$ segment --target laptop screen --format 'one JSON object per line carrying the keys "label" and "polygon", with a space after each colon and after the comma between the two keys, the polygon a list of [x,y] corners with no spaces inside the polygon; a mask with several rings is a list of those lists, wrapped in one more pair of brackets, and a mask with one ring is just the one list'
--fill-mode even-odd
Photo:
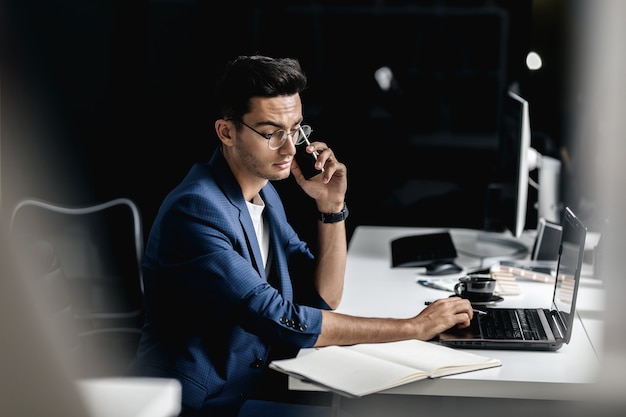
{"label": "laptop screen", "polygon": [[584,252],[584,246],[586,235],[586,228],[570,209],[566,207],[564,213],[562,225],[563,227],[557,274],[557,278],[555,282],[555,289],[553,297],[553,309],[558,311],[562,325],[568,330],[564,336],[565,342],[568,343],[570,338],[575,312],[575,308],[578,285],[576,285],[580,278],[580,274]]}

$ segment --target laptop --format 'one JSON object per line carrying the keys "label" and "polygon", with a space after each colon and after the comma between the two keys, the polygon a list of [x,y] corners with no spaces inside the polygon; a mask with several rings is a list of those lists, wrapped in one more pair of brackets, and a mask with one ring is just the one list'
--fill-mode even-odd
{"label": "laptop", "polygon": [[[570,342],[571,337],[582,264],[586,234],[586,227],[570,208],[566,207],[563,214],[562,231],[559,247],[552,301],[550,308],[515,308],[497,307],[481,308],[489,314],[475,314],[470,327],[463,329],[451,329],[439,335],[439,341],[442,345],[459,348],[537,350],[555,351]],[[526,325],[532,326],[534,322],[537,328],[526,330]]]}

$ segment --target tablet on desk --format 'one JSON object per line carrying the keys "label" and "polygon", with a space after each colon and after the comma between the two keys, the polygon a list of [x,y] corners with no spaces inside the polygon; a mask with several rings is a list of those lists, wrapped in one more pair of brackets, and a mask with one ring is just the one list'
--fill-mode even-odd
{"label": "tablet on desk", "polygon": [[434,233],[404,236],[391,241],[392,267],[417,267],[426,266],[436,261],[443,262],[453,262],[457,256],[457,252],[449,232]]}

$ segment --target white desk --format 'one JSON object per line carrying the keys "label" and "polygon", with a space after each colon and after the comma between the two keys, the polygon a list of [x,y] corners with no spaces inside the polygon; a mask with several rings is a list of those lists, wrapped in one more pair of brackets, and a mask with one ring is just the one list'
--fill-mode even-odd
{"label": "white desk", "polygon": [[[535,352],[492,350],[478,350],[473,352],[500,359],[503,367],[411,383],[385,391],[380,394],[399,394],[425,396],[441,396],[553,400],[580,399],[589,394],[595,382],[599,361],[588,333],[579,318],[575,321],[572,341],[556,352]],[[391,268],[390,240],[400,236],[441,231],[446,229],[435,229],[373,226],[360,226],[355,231],[350,242],[345,281],[344,297],[337,311],[353,315],[379,317],[412,317],[424,308],[424,302],[449,296],[448,292],[423,287],[416,282],[424,268]],[[550,307],[553,288],[552,284],[519,280],[522,291],[522,295],[506,296],[499,306]],[[601,306],[601,292],[596,292],[593,278],[585,278],[580,293],[580,305],[583,311],[598,311]],[[481,232],[461,229],[451,229],[451,235],[456,245],[465,246]],[[456,262],[465,268],[472,269],[479,266],[479,261],[460,252]],[[289,384],[292,390],[320,390],[314,386],[291,378]],[[599,319],[587,330],[599,337]],[[532,239],[527,239],[526,244],[532,244]],[[452,277],[458,278],[462,273]]]}

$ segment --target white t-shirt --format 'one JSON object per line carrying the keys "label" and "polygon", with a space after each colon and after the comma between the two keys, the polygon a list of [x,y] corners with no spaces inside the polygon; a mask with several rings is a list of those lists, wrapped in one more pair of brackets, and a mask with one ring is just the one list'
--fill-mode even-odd
{"label": "white t-shirt", "polygon": [[267,270],[269,269],[267,264],[269,252],[269,229],[267,226],[265,218],[263,217],[263,213],[265,206],[264,202],[258,194],[254,198],[252,203],[246,202],[254,227],[260,247],[260,251],[262,256],[263,264]]}

